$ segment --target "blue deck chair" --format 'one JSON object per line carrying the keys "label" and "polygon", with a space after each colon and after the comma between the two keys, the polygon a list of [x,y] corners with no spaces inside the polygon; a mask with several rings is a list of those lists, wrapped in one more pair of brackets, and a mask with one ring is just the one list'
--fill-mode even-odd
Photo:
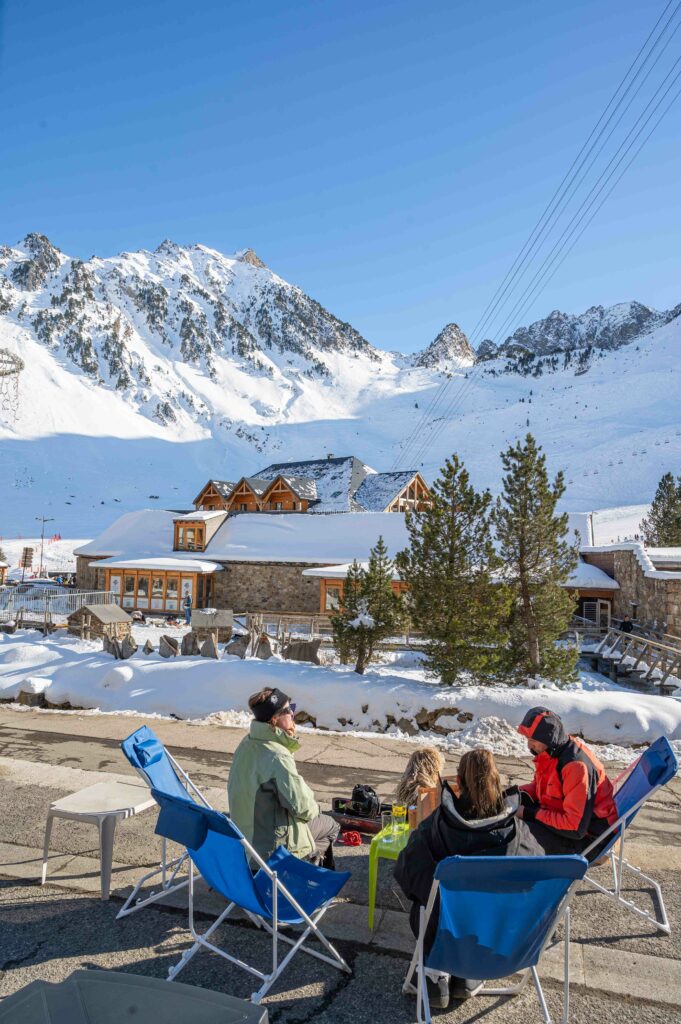
{"label": "blue deck chair", "polygon": [[[427,969],[464,978],[482,979],[473,994],[497,995],[517,995],[532,976],[545,1023],[552,1024],[537,972],[537,965],[560,920],[564,919],[564,1006],[562,1022],[567,1022],[569,1010],[569,901],[574,888],[588,867],[587,859],[576,856],[516,857],[468,857],[452,856],[438,863],[426,908],[421,907],[419,935],[403,988],[405,992],[417,992],[417,1022],[431,1022],[425,975]],[[430,952],[424,956],[424,939],[428,922],[439,893],[439,914],[437,930]],[[526,972],[520,983],[504,988],[486,988],[484,982],[508,977],[520,971]],[[417,976],[416,988],[411,982],[415,971]]]}
{"label": "blue deck chair", "polygon": [[[613,889],[609,889],[597,882],[588,874],[584,878],[594,888],[626,909],[653,924],[663,933],[670,934],[670,927],[659,883],[628,862],[624,857],[626,830],[640,809],[649,798],[674,777],[678,770],[677,759],[666,737],[660,737],[650,745],[646,751],[615,780],[615,801],[618,813],[618,819],[583,852],[586,857],[607,840],[605,845],[598,853],[599,864],[609,854],[613,875]],[[639,907],[621,895],[624,869],[647,883],[655,890],[660,910],[660,917]],[[619,839],[619,849],[615,848]]]}
{"label": "blue deck chair", "polygon": [[[210,804],[151,729],[145,724],[121,742],[121,749],[131,765],[138,771],[150,788],[192,803],[196,800],[208,808]],[[177,881],[178,875],[186,864],[188,858],[186,853],[169,861],[167,857],[167,840],[162,838],[161,862],[158,867],[142,876],[138,881],[116,917],[122,918],[188,885],[188,876]],[[159,890],[144,898],[138,898],[139,891],[151,879],[160,875],[161,885]]]}
{"label": "blue deck chair", "polygon": [[[321,932],[319,921],[350,876],[350,872],[333,872],[299,859],[280,846],[265,862],[226,815],[174,796],[168,796],[153,789],[152,794],[159,804],[160,812],[156,828],[157,834],[185,845],[190,858],[189,889],[189,927],[194,943],[169,972],[168,980],[173,981],[201,947],[207,948],[254,975],[263,983],[251,996],[251,1001],[258,1004],[298,950],[317,958],[346,973],[351,973],[346,962]],[[243,910],[269,932],[272,938],[272,970],[266,973],[248,964],[209,941],[212,935],[227,918],[235,907]],[[208,885],[227,900],[228,906],[202,935],[197,932],[194,921],[194,866],[198,870]],[[296,939],[279,931],[281,926],[302,925],[302,934]],[[303,945],[310,935],[315,936],[331,956]],[[279,946],[282,941],[292,947],[279,961]],[[255,875],[251,869],[251,863],[259,868]]]}

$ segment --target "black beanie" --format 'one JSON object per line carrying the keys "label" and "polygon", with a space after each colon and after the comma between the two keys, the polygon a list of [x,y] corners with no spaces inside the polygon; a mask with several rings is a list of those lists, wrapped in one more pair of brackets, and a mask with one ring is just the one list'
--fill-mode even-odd
{"label": "black beanie", "polygon": [[267,723],[286,706],[290,698],[276,687],[268,698],[259,702],[251,708],[252,713],[257,721]]}

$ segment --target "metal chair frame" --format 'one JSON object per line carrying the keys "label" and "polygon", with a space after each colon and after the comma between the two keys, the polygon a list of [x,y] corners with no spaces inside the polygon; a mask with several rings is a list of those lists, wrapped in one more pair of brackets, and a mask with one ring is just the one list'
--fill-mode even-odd
{"label": "metal chair frame", "polygon": [[[194,864],[189,853],[184,854],[190,859],[189,876],[189,927],[194,943],[169,971],[167,981],[173,981],[200,949],[206,948],[245,970],[262,981],[261,987],[251,994],[250,1002],[259,1003],[284,970],[294,955],[299,950],[348,974],[352,973],[346,961],[323,934],[318,926],[321,919],[333,902],[333,898],[324,903],[311,916],[306,913],[279,878],[242,834],[239,839],[247,857],[266,873],[272,884],[272,912],[271,923],[265,917],[246,911],[249,918],[260,927],[264,928],[272,937],[272,970],[268,973],[261,971],[209,941],[210,937],[239,905],[233,900],[204,933],[198,933],[194,919]],[[279,893],[286,899],[303,920],[306,927],[296,940],[280,931],[278,908]],[[318,950],[307,948],[304,944],[310,934],[314,935],[331,955],[327,956]],[[292,946],[284,958],[279,960],[279,941]],[[230,822],[236,832],[236,826]]]}
{"label": "metal chair frame", "polygon": [[[161,845],[161,860],[157,867],[143,875],[135,885],[116,917],[118,919],[128,916],[165,897],[188,886],[190,881],[189,876],[176,883],[176,878],[187,862],[189,855],[185,852],[169,861],[167,857],[167,840],[162,836]],[[213,809],[206,798],[164,745],[165,753],[186,790],[195,795],[199,802],[209,809]],[[139,892],[150,880],[158,875],[162,876],[160,889],[143,898],[137,898]],[[136,769],[150,789],[153,789],[151,781],[140,767]]]}
{"label": "metal chair frame", "polygon": [[[416,994],[417,1002],[417,1024],[431,1024],[431,1015],[427,993],[424,942],[426,929],[438,893],[440,882],[435,879],[431,888],[427,905],[420,908],[419,923],[419,933],[415,948],[403,986],[403,994]],[[580,880],[578,879],[571,884],[556,911],[552,927],[548,929],[539,955],[538,962],[552,939],[561,921],[564,920],[563,995],[563,1012],[560,1024],[567,1024],[569,1016],[569,976],[570,954],[570,901]],[[513,985],[502,987],[486,987],[486,982],[482,982],[471,992],[471,996],[483,995],[488,996],[514,996],[520,994],[525,988],[530,977],[532,978],[545,1024],[553,1024],[550,1016],[536,966],[525,969],[520,981]],[[412,978],[415,971],[417,976],[416,988],[412,983]]]}

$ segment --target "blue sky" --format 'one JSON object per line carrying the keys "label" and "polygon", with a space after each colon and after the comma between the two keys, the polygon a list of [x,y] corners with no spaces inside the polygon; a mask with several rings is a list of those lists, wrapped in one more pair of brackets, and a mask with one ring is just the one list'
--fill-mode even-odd
{"label": "blue sky", "polygon": [[[45,232],[64,252],[81,257],[156,246],[166,236],[182,243],[200,242],[228,253],[251,246],[274,271],[298,285],[381,347],[411,351],[426,345],[447,321],[456,321],[469,333],[665,4],[618,0],[576,0],[570,5],[520,0],[406,2],[309,0],[181,3],[120,0],[106,5],[76,0],[47,5],[0,0],[0,92],[1,98],[0,243],[14,243],[30,230]],[[681,101],[667,117],[560,270],[520,322],[544,315],[554,308],[575,311],[631,298],[665,309],[681,301],[678,240],[681,227]],[[666,53],[668,68],[681,50],[681,30]]]}

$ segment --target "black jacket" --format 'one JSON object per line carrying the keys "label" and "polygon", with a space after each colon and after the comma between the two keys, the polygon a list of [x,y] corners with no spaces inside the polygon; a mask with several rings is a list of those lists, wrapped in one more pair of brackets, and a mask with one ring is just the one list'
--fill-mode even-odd
{"label": "black jacket", "polygon": [[[399,855],[394,872],[396,880],[412,904],[410,920],[414,934],[418,935],[419,908],[426,905],[438,862],[453,855],[468,856],[541,856],[544,852],[523,821],[514,816],[521,800],[518,794],[505,797],[505,810],[495,817],[484,819],[468,819],[465,800],[455,797],[448,784],[443,784],[441,805],[412,832],[406,847]],[[425,942],[426,952],[430,949],[437,925],[438,907],[436,903],[429,922]]]}

